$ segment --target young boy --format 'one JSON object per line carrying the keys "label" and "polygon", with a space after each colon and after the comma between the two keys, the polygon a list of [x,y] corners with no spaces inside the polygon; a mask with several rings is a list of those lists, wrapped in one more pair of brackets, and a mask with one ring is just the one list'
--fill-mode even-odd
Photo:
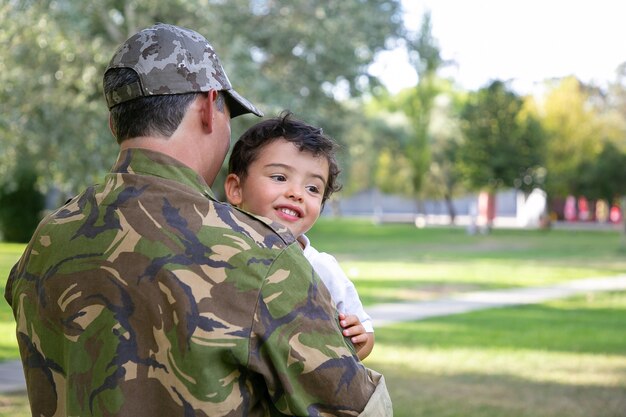
{"label": "young boy", "polygon": [[310,245],[308,238],[304,235],[317,220],[326,201],[340,187],[337,181],[339,169],[334,155],[336,144],[319,129],[293,118],[291,112],[284,112],[278,117],[265,120],[249,128],[235,144],[229,162],[229,173],[225,182],[226,197],[230,203],[243,210],[285,225],[298,241],[305,255],[329,290],[339,312],[339,319],[345,336],[350,338],[361,360],[368,356],[374,346],[374,337],[371,319],[365,312],[353,284],[344,274],[333,256],[319,252]]}

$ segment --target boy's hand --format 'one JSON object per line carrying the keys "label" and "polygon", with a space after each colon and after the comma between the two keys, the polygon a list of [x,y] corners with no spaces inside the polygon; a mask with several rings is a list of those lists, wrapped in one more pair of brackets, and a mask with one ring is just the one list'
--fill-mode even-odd
{"label": "boy's hand", "polygon": [[358,358],[362,360],[367,357],[373,348],[374,340],[373,333],[367,333],[364,327],[356,315],[347,315],[339,312],[339,321],[340,325],[343,329],[342,334],[346,337],[350,338],[356,349]]}

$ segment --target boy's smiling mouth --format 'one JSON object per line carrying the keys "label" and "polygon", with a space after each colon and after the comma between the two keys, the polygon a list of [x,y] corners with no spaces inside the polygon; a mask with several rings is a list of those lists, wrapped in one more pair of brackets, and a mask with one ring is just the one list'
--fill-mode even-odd
{"label": "boy's smiling mouth", "polygon": [[278,211],[288,216],[296,218],[300,218],[302,215],[299,211],[293,208],[287,207],[278,207],[277,210]]}

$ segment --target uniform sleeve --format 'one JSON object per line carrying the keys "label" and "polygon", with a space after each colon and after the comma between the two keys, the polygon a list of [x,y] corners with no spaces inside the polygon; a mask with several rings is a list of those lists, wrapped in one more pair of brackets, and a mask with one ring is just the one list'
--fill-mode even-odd
{"label": "uniform sleeve", "polygon": [[322,415],[347,417],[361,414],[372,400],[379,404],[381,394],[388,399],[388,394],[385,387],[378,387],[379,383],[357,358],[352,347],[341,334],[336,312],[328,291],[296,246],[292,245],[275,260],[260,294],[251,341],[249,368],[261,375],[278,412],[287,415],[301,416]]}
{"label": "uniform sleeve", "polygon": [[363,307],[357,291],[351,280],[346,276],[338,262],[332,255],[325,253],[319,253],[315,258],[312,264],[315,270],[319,275],[327,286],[333,299],[337,305],[339,311],[346,314],[353,314],[357,316],[364,327],[366,332],[374,332],[372,320]]}
{"label": "uniform sleeve", "polygon": [[377,384],[376,390],[370,398],[370,400],[361,414],[359,414],[359,417],[368,417],[391,416],[393,415],[392,403],[388,394],[384,377],[380,374],[374,371],[370,370],[370,375]]}
{"label": "uniform sleeve", "polygon": [[6,283],[5,291],[4,295],[5,299],[9,305],[9,306],[13,307],[12,287],[14,278],[14,274],[17,267],[17,263],[12,268]]}

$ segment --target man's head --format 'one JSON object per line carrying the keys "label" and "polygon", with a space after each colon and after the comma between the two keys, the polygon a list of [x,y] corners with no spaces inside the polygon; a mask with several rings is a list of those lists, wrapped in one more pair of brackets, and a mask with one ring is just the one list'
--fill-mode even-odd
{"label": "man's head", "polygon": [[104,91],[108,106],[111,112],[111,123],[119,142],[132,137],[156,134],[167,136],[173,132],[182,119],[188,106],[198,95],[213,90],[219,91],[218,108],[225,103],[229,108],[231,117],[251,113],[262,116],[262,112],[235,91],[230,83],[216,53],[206,39],[195,31],[171,25],[159,23],[132,36],[117,49],[108,65],[104,78]]}
{"label": "man's head", "polygon": [[229,174],[234,174],[243,180],[247,177],[249,167],[258,157],[264,147],[276,140],[283,139],[295,145],[300,152],[305,152],[317,157],[322,157],[327,160],[329,169],[328,177],[323,194],[322,205],[335,192],[342,188],[338,181],[338,176],[340,172],[335,155],[337,145],[332,139],[324,134],[322,130],[294,118],[291,112],[285,111],[278,117],[268,119],[258,123],[247,130],[235,144],[230,157],[228,170]]}

